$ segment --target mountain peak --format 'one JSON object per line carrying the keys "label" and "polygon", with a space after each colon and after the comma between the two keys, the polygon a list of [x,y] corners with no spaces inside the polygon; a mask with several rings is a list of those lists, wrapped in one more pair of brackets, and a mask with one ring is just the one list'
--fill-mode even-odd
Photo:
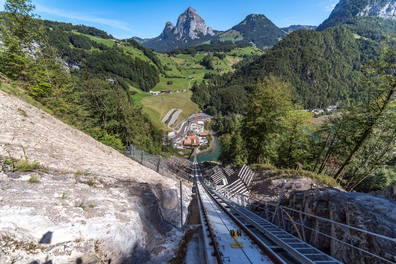
{"label": "mountain peak", "polygon": [[248,24],[263,23],[261,22],[268,23],[272,23],[265,15],[261,14],[251,14],[247,16],[246,17],[241,23],[242,24]]}
{"label": "mountain peak", "polygon": [[207,26],[205,22],[202,18],[197,12],[196,10],[191,7],[189,7],[186,11],[179,16],[177,23],[174,29],[174,34],[176,35],[176,39],[181,40],[185,40],[190,39],[192,40],[200,38],[200,36],[206,36],[208,35],[213,36],[214,34],[213,30]]}
{"label": "mountain peak", "polygon": [[171,27],[173,28],[174,26],[172,22],[168,21],[167,23],[166,21],[166,27],[165,25],[166,28]]}
{"label": "mountain peak", "polygon": [[281,39],[287,35],[264,15],[262,14],[250,14],[240,23],[232,28],[221,35],[222,38],[225,39],[235,38],[235,36],[239,39],[243,39],[243,41],[255,43],[258,47],[262,48],[271,46],[278,42]]}
{"label": "mountain peak", "polygon": [[379,18],[396,20],[396,0],[340,0],[332,12],[327,20],[322,23],[319,27],[320,30],[342,23],[343,23],[349,19],[356,17],[379,17]]}
{"label": "mountain peak", "polygon": [[194,8],[190,7],[188,7],[188,8],[185,12],[185,13],[196,14],[197,14],[197,12]]}
{"label": "mountain peak", "polygon": [[267,17],[265,15],[261,14],[248,14],[250,15],[246,16],[245,20],[250,19],[258,19],[263,18],[267,19]]}

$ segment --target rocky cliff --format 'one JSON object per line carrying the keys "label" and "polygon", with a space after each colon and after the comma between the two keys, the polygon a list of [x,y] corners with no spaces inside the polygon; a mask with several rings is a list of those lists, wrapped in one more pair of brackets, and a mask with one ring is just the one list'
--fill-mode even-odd
{"label": "rocky cliff", "polygon": [[396,0],[341,0],[336,6],[330,15],[328,19],[323,22],[319,27],[320,30],[345,22],[355,17],[376,17],[385,19],[389,19],[396,20]]}
{"label": "rocky cliff", "polygon": [[[164,177],[144,167],[77,130],[70,127],[43,111],[14,97],[0,91],[0,259],[0,263],[148,263],[163,263],[172,257],[182,234],[178,230],[180,216],[178,184],[175,180]],[[189,201],[189,186],[185,186],[184,205],[186,212]]]}
{"label": "rocky cliff", "polygon": [[[288,200],[288,206],[304,212],[369,231],[392,238],[396,239],[396,203],[393,201],[376,197],[372,195],[360,193],[348,193],[333,189],[321,189],[317,190],[299,191],[293,193]],[[306,226],[315,227],[318,231],[331,235],[341,241],[349,243],[355,246],[391,260],[396,261],[395,249],[396,247],[396,241],[392,242],[373,236],[337,226],[307,218],[305,221]],[[317,247],[329,253],[345,263],[364,264],[368,263],[373,264],[386,263],[381,260],[376,259],[355,250],[340,242],[334,240],[330,241],[326,237],[318,235],[314,232],[307,232],[306,234],[308,241]]]}
{"label": "rocky cliff", "polygon": [[373,16],[382,18],[387,19],[396,19],[396,0],[378,1],[379,0],[375,1],[372,1],[367,4],[362,11],[361,11],[356,15],[359,16]]}
{"label": "rocky cliff", "polygon": [[193,40],[201,37],[202,36],[206,36],[208,35],[213,36],[214,34],[213,30],[205,24],[205,22],[199,15],[195,9],[189,7],[184,13],[179,16],[176,26],[173,28],[173,32],[175,35],[177,40],[189,40],[189,39]]}
{"label": "rocky cliff", "polygon": [[176,26],[174,26],[171,22],[167,22],[163,31],[160,36],[152,39],[147,39],[140,42],[146,47],[161,51],[166,51],[179,48],[185,48],[191,45],[201,43],[215,35],[214,31],[209,27],[207,26],[205,22],[195,9],[189,7],[186,11],[179,16]]}

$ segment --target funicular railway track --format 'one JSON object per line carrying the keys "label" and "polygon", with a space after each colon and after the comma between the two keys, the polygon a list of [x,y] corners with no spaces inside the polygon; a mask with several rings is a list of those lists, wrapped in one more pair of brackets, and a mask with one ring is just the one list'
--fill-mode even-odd
{"label": "funicular railway track", "polygon": [[[228,200],[206,185],[200,171],[199,165],[195,162],[193,166],[193,173],[198,200],[199,208],[201,212],[201,219],[206,255],[205,263],[273,263],[292,264],[296,263],[319,264],[331,264],[342,263],[271,223],[252,212]],[[239,237],[231,236],[231,233],[240,233]]]}

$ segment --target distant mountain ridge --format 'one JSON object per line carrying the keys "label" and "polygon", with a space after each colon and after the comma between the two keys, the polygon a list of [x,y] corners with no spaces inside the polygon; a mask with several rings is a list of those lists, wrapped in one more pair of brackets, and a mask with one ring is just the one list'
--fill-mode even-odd
{"label": "distant mountain ridge", "polygon": [[223,32],[214,30],[210,27],[206,25],[205,20],[199,15],[195,9],[189,7],[185,12],[180,15],[175,26],[172,22],[167,22],[163,31],[158,37],[149,39],[144,39],[136,37],[132,38],[144,46],[159,51],[169,51],[177,49],[182,49],[206,43],[215,42],[229,42],[238,43],[242,42],[251,43],[260,48],[264,48],[273,46],[281,39],[288,35],[264,15],[260,14],[252,14],[247,16],[242,22],[228,30]]}
{"label": "distant mountain ridge", "polygon": [[322,30],[329,27],[344,23],[349,20],[353,18],[360,17],[376,17],[384,19],[396,20],[396,0],[341,0],[336,6],[330,15],[328,19],[321,24],[318,29]]}
{"label": "distant mountain ridge", "polygon": [[316,30],[317,28],[317,26],[305,25],[290,25],[290,26],[282,28],[281,29],[285,32],[289,34],[295,31],[300,30]]}
{"label": "distant mountain ridge", "polygon": [[270,20],[264,15],[260,14],[251,14],[246,17],[242,22],[228,30],[218,35],[219,41],[229,41],[236,42],[241,41],[254,43],[257,47],[261,48],[270,47],[276,44],[280,39],[284,38],[287,34],[278,27]]}

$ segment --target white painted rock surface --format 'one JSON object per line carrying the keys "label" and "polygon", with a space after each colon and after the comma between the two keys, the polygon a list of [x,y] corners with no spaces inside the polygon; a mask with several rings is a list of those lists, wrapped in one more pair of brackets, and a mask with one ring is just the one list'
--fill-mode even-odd
{"label": "white painted rock surface", "polygon": [[[118,263],[163,263],[172,257],[182,234],[175,228],[179,223],[180,216],[178,182],[161,176],[153,171],[144,167],[79,131],[68,126],[44,112],[0,91],[0,169],[0,236],[0,264],[52,263]],[[49,169],[44,172],[18,173],[10,172],[3,159],[10,156],[17,159],[27,156],[29,160],[38,162]],[[185,213],[189,202],[189,190],[185,187],[184,206]],[[32,176],[40,180],[37,184],[28,182]]]}

